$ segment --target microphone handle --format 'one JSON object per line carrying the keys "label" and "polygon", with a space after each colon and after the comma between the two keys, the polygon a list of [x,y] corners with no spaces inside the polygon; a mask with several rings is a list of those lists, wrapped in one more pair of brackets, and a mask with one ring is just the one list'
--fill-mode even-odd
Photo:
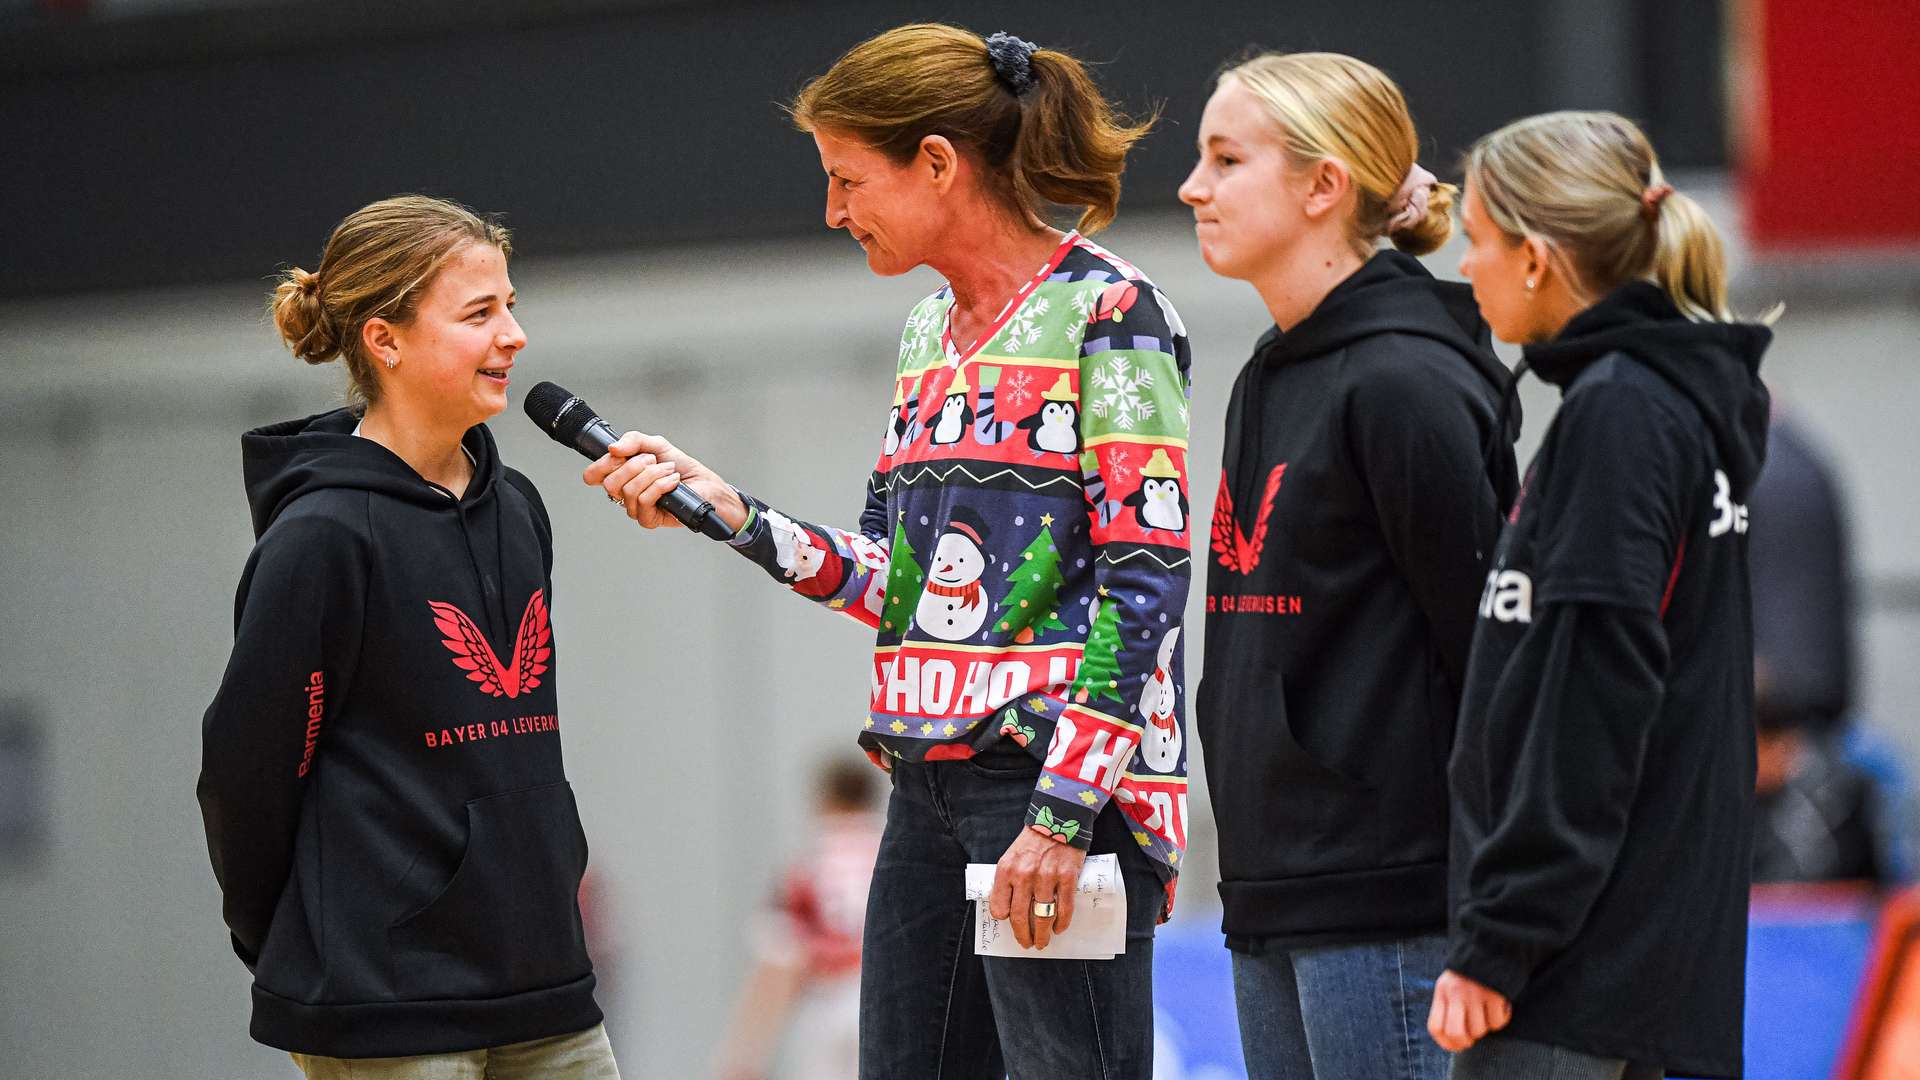
{"label": "microphone handle", "polygon": [[[661,498],[658,504],[689,529],[716,540],[732,540],[734,532],[715,511],[713,505],[682,483]],[[603,419],[597,417],[581,428],[574,440],[574,447],[591,461],[606,454],[618,436]]]}

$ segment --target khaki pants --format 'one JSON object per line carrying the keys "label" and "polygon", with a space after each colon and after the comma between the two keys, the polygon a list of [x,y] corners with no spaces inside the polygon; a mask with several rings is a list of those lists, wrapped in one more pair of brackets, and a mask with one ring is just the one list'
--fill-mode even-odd
{"label": "khaki pants", "polygon": [[309,1080],[619,1080],[619,1074],[603,1024],[577,1033],[469,1052],[386,1058],[331,1058],[296,1054],[290,1055]]}

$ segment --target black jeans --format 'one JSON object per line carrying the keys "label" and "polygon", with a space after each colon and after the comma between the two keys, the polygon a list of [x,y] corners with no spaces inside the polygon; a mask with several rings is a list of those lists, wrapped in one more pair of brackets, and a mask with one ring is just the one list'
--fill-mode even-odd
{"label": "black jeans", "polygon": [[895,765],[888,815],[869,897],[862,958],[860,1080],[1027,1080],[1142,1080],[1151,1076],[1153,1043],[1152,952],[1154,928],[1166,898],[1161,876],[1135,843],[1125,817],[1110,803],[1094,824],[1092,853],[1116,852],[1128,895],[1127,951],[1110,962],[980,957],[972,952],[972,905],[964,897],[964,865],[997,862],[1022,829],[1040,764],[1023,750],[1007,742],[970,761]]}

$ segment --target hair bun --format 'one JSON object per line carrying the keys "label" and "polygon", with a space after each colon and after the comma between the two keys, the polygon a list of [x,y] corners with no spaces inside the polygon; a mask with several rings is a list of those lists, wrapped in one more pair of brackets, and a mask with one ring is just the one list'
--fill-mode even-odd
{"label": "hair bun", "polygon": [[1434,182],[1426,193],[1424,206],[1418,219],[1392,225],[1387,236],[1396,249],[1417,256],[1429,255],[1447,242],[1453,231],[1453,211],[1459,190],[1456,185],[1444,182]]}
{"label": "hair bun", "polygon": [[271,306],[274,322],[284,342],[296,356],[310,364],[326,363],[338,355],[341,348],[337,330],[322,301],[319,275],[296,267],[289,270],[275,290]]}

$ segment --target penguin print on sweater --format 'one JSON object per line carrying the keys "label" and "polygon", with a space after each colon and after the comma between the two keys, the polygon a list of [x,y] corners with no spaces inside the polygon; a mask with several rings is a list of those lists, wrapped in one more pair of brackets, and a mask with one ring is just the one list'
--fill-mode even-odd
{"label": "penguin print on sweater", "polygon": [[1155,449],[1147,465],[1141,469],[1142,482],[1140,487],[1122,501],[1122,505],[1133,507],[1139,526],[1144,530],[1158,529],[1176,533],[1185,531],[1189,506],[1179,473],[1163,449]]}
{"label": "penguin print on sweater", "polygon": [[931,425],[930,444],[934,446],[953,446],[961,441],[974,420],[974,414],[968,399],[971,389],[966,380],[965,371],[957,373],[947,389],[937,420]]}
{"label": "penguin print on sweater", "polygon": [[1029,448],[1036,453],[1078,454],[1081,450],[1077,398],[1070,388],[1068,375],[1062,373],[1052,387],[1042,394],[1042,403],[1039,410],[1018,423],[1017,427],[1029,432]]}

